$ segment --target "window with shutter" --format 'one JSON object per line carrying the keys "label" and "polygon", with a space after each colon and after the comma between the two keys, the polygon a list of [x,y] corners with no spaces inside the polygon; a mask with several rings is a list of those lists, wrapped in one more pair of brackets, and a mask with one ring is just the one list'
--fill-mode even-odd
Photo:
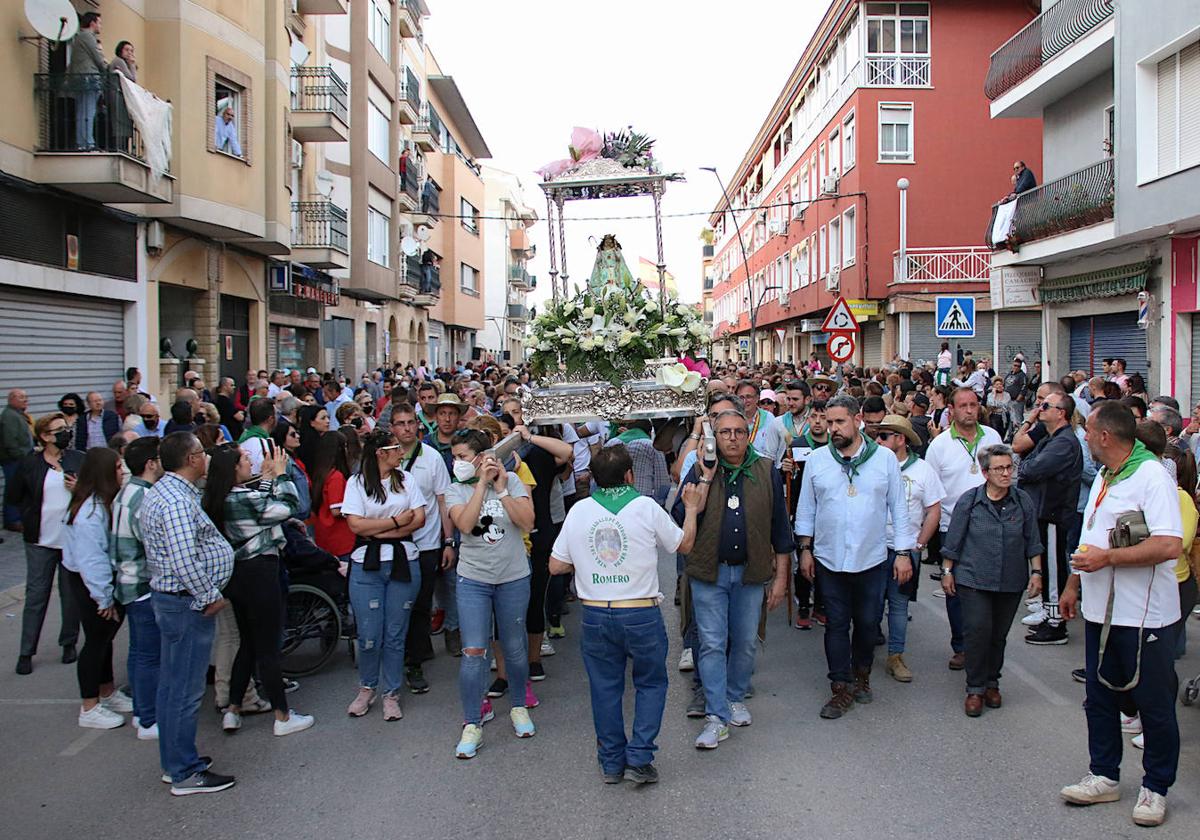
{"label": "window with shutter", "polygon": [[1157,66],[1157,175],[1162,176],[1193,166],[1200,165],[1200,41],[1160,61]]}

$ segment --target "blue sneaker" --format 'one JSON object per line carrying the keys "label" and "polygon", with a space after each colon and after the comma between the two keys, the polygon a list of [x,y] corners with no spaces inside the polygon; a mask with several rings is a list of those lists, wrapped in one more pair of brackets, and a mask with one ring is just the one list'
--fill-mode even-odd
{"label": "blue sneaker", "polygon": [[460,759],[470,759],[474,757],[481,746],[482,738],[482,727],[472,724],[466,724],[463,729],[461,738],[456,747],[456,757]]}
{"label": "blue sneaker", "polygon": [[516,737],[521,738],[529,738],[535,736],[535,728],[527,709],[523,707],[513,708],[510,712],[510,717]]}

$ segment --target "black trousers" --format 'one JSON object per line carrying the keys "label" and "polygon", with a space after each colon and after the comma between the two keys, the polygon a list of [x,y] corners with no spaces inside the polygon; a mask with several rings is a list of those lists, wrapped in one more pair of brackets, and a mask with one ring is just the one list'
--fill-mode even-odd
{"label": "black trousers", "polygon": [[420,550],[418,560],[421,573],[421,581],[417,596],[411,609],[405,647],[405,667],[419,667],[421,663],[433,656],[433,649],[430,636],[432,601],[442,554],[442,548]]}
{"label": "black trousers", "polygon": [[280,643],[284,621],[283,605],[279,589],[279,559],[274,556],[260,556],[237,561],[224,593],[232,605],[240,637],[240,645],[232,666],[229,699],[231,705],[241,705],[249,682],[256,667],[265,692],[274,710],[287,712],[288,708],[280,662]]}
{"label": "black trousers", "polygon": [[[544,633],[546,626],[547,596],[551,578],[548,565],[553,545],[561,529],[561,525],[553,525],[548,528],[540,528],[531,535],[532,548],[531,561],[530,599],[526,617],[527,633],[535,635]],[[557,611],[561,614],[561,600]]]}
{"label": "black trousers", "polygon": [[1024,598],[1024,592],[995,592],[976,589],[956,583],[956,590],[961,604],[963,619],[965,666],[968,694],[983,694],[986,688],[997,688],[1003,665],[1007,637],[1018,609]]}
{"label": "black trousers", "polygon": [[77,608],[84,635],[84,645],[78,652],[77,667],[77,677],[81,698],[97,698],[100,694],[100,685],[113,683],[113,641],[119,630],[124,617],[124,609],[117,603],[118,620],[103,619],[97,612],[98,606],[91,596],[80,574],[61,567],[61,573]]}
{"label": "black trousers", "polygon": [[[1038,521],[1039,534],[1044,547],[1044,570],[1042,598],[1047,614],[1055,620],[1059,620],[1058,599],[1070,576],[1069,556],[1076,546],[1070,544],[1068,537],[1072,534],[1075,517],[1082,521],[1082,513],[1076,513],[1069,519],[1060,524],[1042,520]],[[1052,544],[1049,532],[1052,527],[1055,533]],[[1053,570],[1054,578],[1049,577]]]}

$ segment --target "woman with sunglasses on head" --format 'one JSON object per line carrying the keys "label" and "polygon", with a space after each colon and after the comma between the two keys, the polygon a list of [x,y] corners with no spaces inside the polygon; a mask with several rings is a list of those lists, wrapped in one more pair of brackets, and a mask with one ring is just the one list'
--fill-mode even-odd
{"label": "woman with sunglasses on head", "polygon": [[339,433],[323,436],[316,450],[311,469],[311,489],[312,521],[315,544],[338,558],[342,575],[348,574],[350,555],[354,548],[356,539],[341,511],[347,484],[352,474],[348,461],[346,438]]}
{"label": "woman with sunglasses on head", "polygon": [[412,605],[420,590],[421,574],[418,549],[412,535],[423,527],[425,520],[425,500],[415,481],[402,470],[403,453],[401,445],[390,431],[380,428],[368,435],[363,446],[361,471],[348,481],[340,510],[349,528],[357,537],[357,544],[350,556],[349,593],[357,624],[360,688],[346,711],[356,718],[366,714],[378,695],[381,678],[384,721],[400,720],[403,716],[399,698],[405,678],[405,645]]}
{"label": "woman with sunglasses on head", "polygon": [[303,406],[298,413],[298,430],[300,442],[297,451],[297,456],[307,469],[312,467],[318,442],[329,430],[329,413],[323,405],[313,405]]}
{"label": "woman with sunglasses on head", "polygon": [[262,475],[255,479],[249,456],[235,444],[220,445],[212,452],[202,504],[210,519],[235,549],[233,574],[224,592],[232,605],[241,642],[232,666],[228,703],[221,726],[228,733],[242,728],[242,706],[253,671],[257,669],[264,691],[275,715],[274,734],[282,737],[312,727],[314,718],[289,710],[280,663],[280,644],[284,623],[283,604],[279,589],[281,554],[287,543],[281,524],[294,515],[299,501],[295,485],[287,475],[287,455],[279,448],[261,462]]}
{"label": "woman with sunglasses on head", "polygon": [[115,688],[112,659],[112,643],[123,621],[124,608],[114,600],[113,572],[108,553],[112,503],[120,489],[120,456],[108,447],[96,447],[87,452],[72,491],[64,526],[63,562],[65,583],[79,611],[85,639],[77,663],[77,675],[82,703],[78,717],[79,725],[84,728],[111,729],[125,725],[123,714],[133,711],[132,699]]}
{"label": "woman with sunglasses on head", "polygon": [[303,521],[308,520],[311,512],[311,503],[310,482],[306,466],[296,458],[300,440],[297,426],[285,421],[279,421],[270,434],[277,450],[283,450],[287,455],[287,474],[297,489],[299,503],[294,518]]}
{"label": "woman with sunglasses on head", "polygon": [[[491,451],[491,439],[485,432],[470,429],[457,432],[452,440],[453,482],[445,495],[450,517],[461,536],[456,585],[456,597],[463,644],[459,683],[464,725],[456,751],[457,758],[473,759],[482,741],[483,705],[488,669],[486,651],[495,618],[512,686],[524,686],[528,677],[528,655],[525,619],[530,597],[530,566],[522,536],[535,525],[534,509],[526,487],[515,474],[507,472]],[[518,738],[532,737],[535,733],[522,691],[512,691],[510,719]]]}

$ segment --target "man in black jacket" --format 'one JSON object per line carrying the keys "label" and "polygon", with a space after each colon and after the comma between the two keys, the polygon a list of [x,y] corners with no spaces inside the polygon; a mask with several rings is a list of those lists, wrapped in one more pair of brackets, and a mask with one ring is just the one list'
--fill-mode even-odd
{"label": "man in black jacket", "polygon": [[104,399],[101,393],[92,391],[86,397],[87,410],[75,420],[76,429],[74,441],[74,448],[81,451],[106,446],[109,439],[121,431],[121,424],[116,412],[104,409]]}
{"label": "man in black jacket", "polygon": [[1019,486],[1031,496],[1037,511],[1039,532],[1048,559],[1053,556],[1056,563],[1056,574],[1051,577],[1047,561],[1047,576],[1042,593],[1044,618],[1026,638],[1026,642],[1035,645],[1060,645],[1068,642],[1067,629],[1058,612],[1058,595],[1066,585],[1070,573],[1069,556],[1074,547],[1067,545],[1067,536],[1077,511],[1083,463],[1082,448],[1070,421],[1075,409],[1075,401],[1060,388],[1049,392],[1035,407],[1038,424],[1027,432],[1036,444],[1032,452],[1023,458],[1018,469]]}
{"label": "man in black jacket", "polygon": [[237,408],[234,402],[235,382],[231,377],[221,377],[218,382],[215,404],[222,422],[236,441],[240,437],[245,419],[245,413]]}

